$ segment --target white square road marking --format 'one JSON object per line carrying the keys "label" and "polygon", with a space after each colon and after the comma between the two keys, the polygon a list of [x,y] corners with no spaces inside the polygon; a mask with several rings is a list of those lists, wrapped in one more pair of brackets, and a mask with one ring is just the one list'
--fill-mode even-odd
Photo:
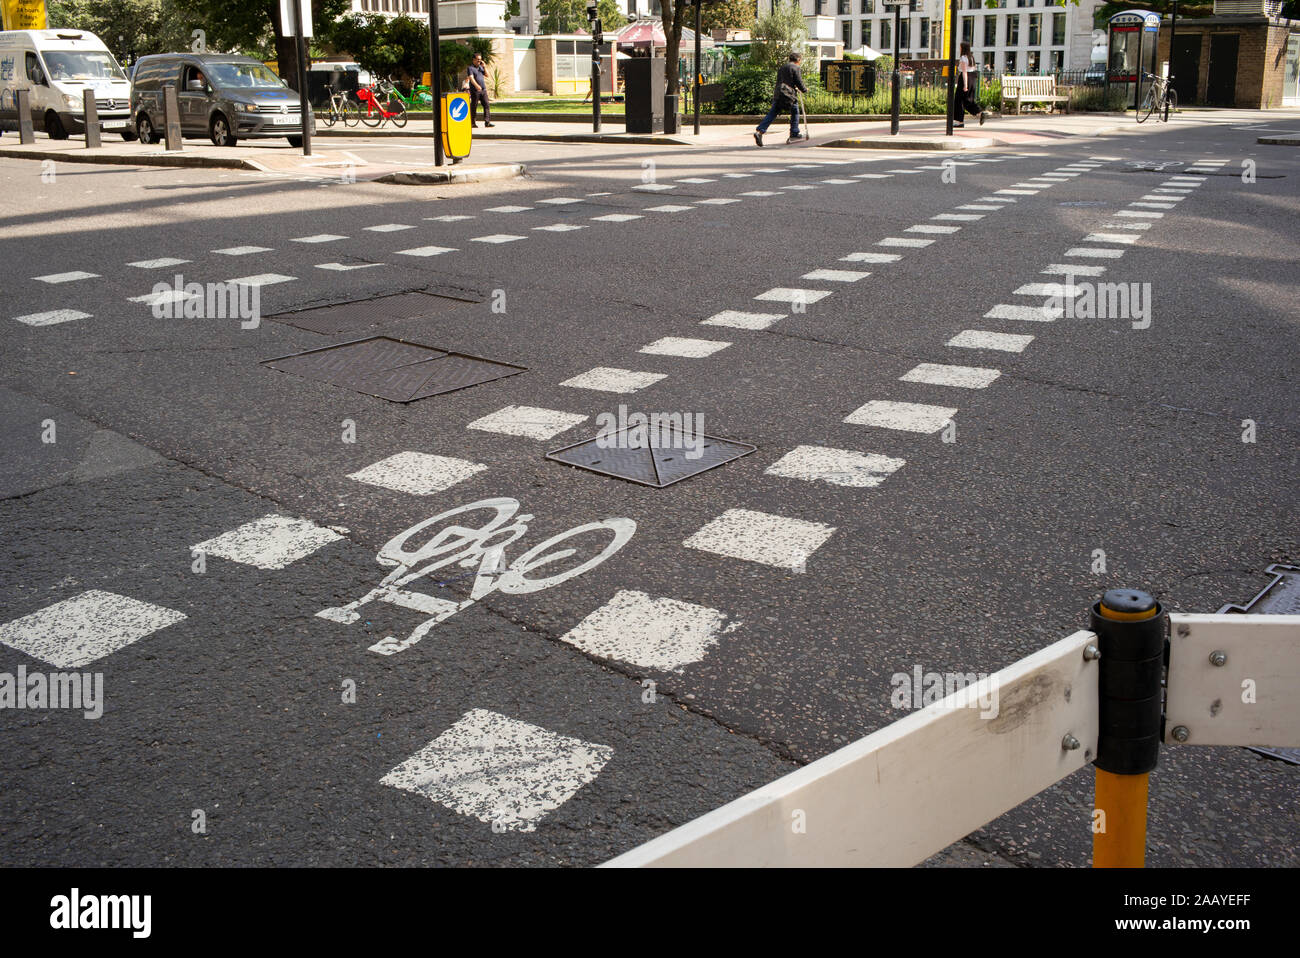
{"label": "white square road marking", "polygon": [[829,269],[822,268],[812,271],[800,277],[801,279],[811,281],[844,282],[856,282],[871,275],[869,272]]}
{"label": "white square road marking", "polygon": [[388,223],[363,228],[367,231],[382,233],[401,231],[416,228],[410,225],[393,223]]}
{"label": "white square road marking", "polygon": [[1153,201],[1163,203],[1175,204],[1184,201],[1187,197],[1175,195],[1153,194],[1146,194],[1139,198],[1143,201]]}
{"label": "white square road marking", "polygon": [[770,191],[756,190],[754,191],[748,191],[740,193],[739,196],[760,197],[769,197],[781,194],[776,191]]}
{"label": "white square road marking", "polygon": [[805,191],[819,189],[819,186],[808,184],[783,184],[781,187],[782,190]]}
{"label": "white square road marking", "polygon": [[265,570],[279,570],[315,552],[324,546],[342,538],[338,533],[306,520],[271,514],[242,525],[218,536],[192,546],[190,551],[218,557]]}
{"label": "white square road marking", "polygon": [[1148,230],[1154,225],[1148,222],[1119,222],[1117,223],[1105,223],[1101,224],[1102,228],[1107,229],[1114,229],[1135,230],[1139,231]]}
{"label": "white square road marking", "polygon": [[1003,189],[995,191],[995,195],[1024,196],[1034,195],[1039,191],[1035,189]]}
{"label": "white square road marking", "polygon": [[1000,211],[1003,207],[992,204],[964,204],[956,207],[956,209],[962,210],[985,211]]}
{"label": "white square road marking", "polygon": [[199,294],[173,288],[157,293],[152,293],[130,298],[129,302],[143,303],[152,307],[169,304],[180,303],[193,299],[199,298]]}
{"label": "white square road marking", "polygon": [[978,202],[984,202],[1006,204],[1010,204],[1019,202],[1009,197],[992,195],[994,196],[984,196],[976,198]]}
{"label": "white square road marking", "polygon": [[771,313],[759,313],[730,310],[724,310],[705,320],[700,323],[704,325],[712,325],[751,330],[762,330],[787,317],[787,314]]}
{"label": "white square road marking", "polygon": [[900,381],[961,388],[980,389],[985,388],[1000,376],[1000,371],[995,369],[938,364],[922,363],[900,377]]}
{"label": "white square road marking", "polygon": [[280,274],[268,273],[230,279],[226,283],[237,285],[260,287],[294,281],[297,278]]}
{"label": "white square road marking", "polygon": [[1087,235],[1083,238],[1083,242],[1113,243],[1126,244],[1130,245],[1135,243],[1140,237],[1128,234],[1104,233],[1092,233]]}
{"label": "white square road marking", "polygon": [[535,230],[557,232],[563,232],[579,230],[587,227],[582,225],[562,223],[535,227],[532,228]]}
{"label": "white square road marking", "polygon": [[726,205],[741,202],[741,200],[734,198],[728,198],[720,197],[718,198],[711,198],[695,201],[699,205]]}
{"label": "white square road marking", "polygon": [[810,304],[814,304],[831,295],[830,291],[795,288],[774,288],[758,295],[753,298],[759,301]]}
{"label": "white square road marking", "polygon": [[99,278],[101,274],[97,274],[81,271],[66,272],[34,277],[35,281],[44,282],[48,284],[59,284],[93,278]]}
{"label": "white square road marking", "polygon": [[64,309],[14,317],[16,321],[34,327],[54,325],[87,318],[91,318],[91,314],[69,309]]}
{"label": "white square road marking", "polygon": [[[870,252],[854,252],[840,258],[843,262],[873,263],[880,264],[896,262],[902,258],[901,254]],[[903,245],[910,246],[914,243],[925,245],[934,241],[930,240],[915,240],[917,241],[896,244],[889,241],[882,241],[877,245]]]}
{"label": "white square road marking", "polygon": [[1065,256],[1070,257],[1108,259],[1119,259],[1126,250],[1100,247],[1096,248],[1081,248],[1072,248],[1066,251]]}
{"label": "white square road marking", "polygon": [[492,234],[485,236],[472,238],[472,242],[477,242],[493,244],[502,244],[525,239],[525,236],[506,234]]}
{"label": "white square road marking", "polygon": [[516,213],[534,210],[532,206],[504,205],[502,206],[487,208],[483,212],[504,213]]}
{"label": "white square road marking", "polygon": [[1093,265],[1073,264],[1051,264],[1040,272],[1044,274],[1054,274],[1070,276],[1100,276],[1106,271],[1106,267]]}
{"label": "white square road marking", "polygon": [[850,185],[854,182],[852,179],[838,178],[830,178],[819,181],[825,184],[838,185]]}
{"label": "white square road marking", "polygon": [[747,173],[740,173],[728,172],[721,175],[726,178],[752,178],[753,174]]}
{"label": "white square road marking", "polygon": [[863,173],[854,175],[854,179],[875,179],[892,178],[893,174],[885,173]]}
{"label": "white square road marking", "polygon": [[626,222],[638,219],[643,218],[640,214],[609,214],[600,216],[592,217],[593,221],[602,222]]}
{"label": "white square road marking", "polygon": [[811,481],[822,481],[837,485],[861,488],[875,488],[893,473],[905,465],[905,460],[877,454],[801,444],[764,471],[769,475]]}
{"label": "white square road marking", "polygon": [[648,387],[661,380],[667,378],[665,374],[638,371],[609,367],[598,367],[564,381],[560,385],[576,388],[619,393],[632,393]]}
{"label": "white square road marking", "polygon": [[[906,238],[889,237],[878,241],[876,245],[886,247],[891,247],[922,248],[931,245],[936,241],[932,239]],[[894,256],[894,260],[902,257]]]}
{"label": "white square road marking", "polygon": [[705,358],[731,345],[729,342],[668,336],[660,339],[639,349],[641,353],[689,358]]}
{"label": "white square road marking", "polygon": [[532,832],[546,814],[561,806],[585,785],[594,780],[613,754],[612,748],[553,733],[545,729],[488,710],[475,709],[465,713],[454,725],[380,779],[379,783],[415,793],[456,812],[506,831]]}
{"label": "white square road marking", "polygon": [[1039,306],[1033,306],[1014,304],[998,304],[984,314],[983,318],[1038,322],[1051,322],[1062,317],[1064,313],[1062,307],[1045,305]]}
{"label": "white square road marking", "polygon": [[315,268],[333,271],[344,272],[357,270],[385,265],[378,263],[344,264],[336,262],[317,264]]}
{"label": "white square road marking", "polygon": [[677,180],[678,183],[696,184],[704,184],[718,181],[714,178],[694,177],[690,177]]}
{"label": "white square road marking", "polygon": [[1080,294],[1079,288],[1073,285],[1057,283],[1031,283],[1020,286],[1014,291],[1014,295],[1019,295],[1039,297],[1066,297],[1073,298]]}
{"label": "white square road marking", "polygon": [[1155,212],[1144,212],[1125,210],[1118,210],[1113,215],[1120,217],[1128,217],[1146,219],[1162,218],[1165,213]]}
{"label": "white square road marking", "polygon": [[947,342],[947,346],[960,348],[983,349],[1020,353],[1033,341],[1034,336],[1001,333],[977,330],[964,330]]}
{"label": "white square road marking", "polygon": [[424,246],[405,250],[397,251],[395,255],[401,255],[421,257],[428,257],[457,251],[456,249],[437,246]]}
{"label": "white square road marking", "polygon": [[539,440],[548,440],[559,434],[588,419],[586,415],[536,407],[510,405],[470,423],[466,428]]}
{"label": "white square road marking", "polygon": [[235,256],[249,255],[273,251],[273,248],[257,246],[237,246],[233,247],[213,250],[213,253],[222,255]]}
{"label": "white square road marking", "polygon": [[972,213],[941,213],[931,217],[932,220],[961,221],[977,221],[983,218],[984,214]]}
{"label": "white square road marking", "polygon": [[633,190],[645,192],[660,192],[670,190],[676,187],[669,184],[649,183],[651,184],[641,184],[633,187]]}
{"label": "white square road marking", "polygon": [[923,434],[932,434],[943,429],[957,412],[957,408],[883,400],[871,400],[845,418],[844,422],[857,425],[864,425]]}
{"label": "white square road marking", "polygon": [[584,202],[585,199],[573,197],[552,197],[536,201],[540,204],[557,205],[566,205]]}
{"label": "white square road marking", "polygon": [[1136,207],[1150,209],[1168,210],[1177,208],[1174,203],[1168,203],[1141,201],[1134,201],[1128,204],[1131,207]]}
{"label": "white square road marking", "polygon": [[487,469],[486,465],[459,459],[411,451],[405,451],[388,457],[347,476],[351,479],[395,491],[417,495],[429,495],[443,491]]}
{"label": "white square road marking", "polygon": [[738,627],[741,623],[734,623],[724,630],[727,615],[714,609],[666,597],[657,598],[640,591],[620,590],[605,604],[591,613],[560,639],[593,656],[632,664],[638,667],[668,672],[681,672],[685,666],[701,661],[718,642],[721,635]]}
{"label": "white square road marking", "polygon": [[423,217],[428,221],[449,223],[472,219],[476,217],[469,215],[442,215],[433,217]]}
{"label": "white square road marking", "polygon": [[317,234],[293,239],[292,242],[308,244],[318,244],[348,239],[349,237],[335,234]]}
{"label": "white square road marking", "polygon": [[739,508],[728,510],[683,541],[683,546],[732,558],[768,565],[798,573],[805,573],[807,560],[835,533],[834,526]]}
{"label": "white square road marking", "polygon": [[160,259],[147,260],[128,263],[128,266],[144,269],[153,269],[171,267],[192,262],[186,259],[172,258],[158,258]]}
{"label": "white square road marking", "polygon": [[694,206],[684,205],[678,205],[669,204],[654,207],[646,208],[646,212],[675,213],[693,210]]}
{"label": "white square road marking", "polygon": [[961,227],[954,226],[928,225],[913,225],[905,229],[904,232],[913,233],[946,235],[959,231]]}
{"label": "white square road marking", "polygon": [[90,590],[0,626],[0,643],[38,659],[58,669],[82,668],[155,632],[188,618],[183,613],[106,591]]}

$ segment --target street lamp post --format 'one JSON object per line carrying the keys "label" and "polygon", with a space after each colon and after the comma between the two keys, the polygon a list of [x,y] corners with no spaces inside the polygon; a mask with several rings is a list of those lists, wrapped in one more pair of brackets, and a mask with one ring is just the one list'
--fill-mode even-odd
{"label": "street lamp post", "polygon": [[599,133],[601,129],[601,94],[600,85],[601,67],[600,47],[603,40],[602,24],[599,18],[597,5],[592,2],[587,8],[592,44],[591,82],[593,103],[593,133]]}
{"label": "street lamp post", "polygon": [[900,49],[899,36],[901,20],[901,3],[906,0],[894,0],[894,15],[893,36],[894,44],[891,107],[891,135],[898,135],[900,127],[900,92],[901,77],[899,66]]}
{"label": "street lamp post", "polygon": [[445,160],[442,137],[442,99],[441,76],[440,39],[438,12],[439,0],[430,0],[429,9],[430,61],[431,70],[430,77],[430,88],[432,96],[433,126],[435,145],[435,166],[445,166]]}

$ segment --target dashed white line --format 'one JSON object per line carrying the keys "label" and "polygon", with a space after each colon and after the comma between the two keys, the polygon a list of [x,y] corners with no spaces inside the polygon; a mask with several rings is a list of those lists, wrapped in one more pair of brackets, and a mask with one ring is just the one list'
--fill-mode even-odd
{"label": "dashed white line", "polygon": [[82,271],[71,271],[61,273],[51,274],[35,277],[32,279],[49,284],[59,284],[93,278],[100,278],[100,274],[96,274]]}
{"label": "dashed white line", "polygon": [[985,368],[940,364],[922,363],[900,377],[900,381],[959,388],[978,389],[986,388],[1001,375],[1000,370]]}
{"label": "dashed white line", "polygon": [[15,317],[16,321],[34,327],[48,326],[87,318],[91,318],[91,314],[70,309],[63,309],[26,315]]}
{"label": "dashed white line", "polygon": [[404,451],[383,459],[347,476],[353,480],[399,492],[424,496],[443,491],[487,469],[486,465],[455,458],[412,451]]}
{"label": "dashed white line", "polygon": [[765,474],[808,481],[822,481],[837,485],[861,488],[873,488],[879,486],[893,473],[905,465],[905,460],[877,454],[801,444],[765,470]]}
{"label": "dashed white line", "polygon": [[566,380],[559,384],[567,387],[618,393],[634,393],[666,378],[666,374],[630,370],[611,367],[597,367]]}
{"label": "dashed white line", "polygon": [[812,281],[847,282],[856,282],[871,275],[869,272],[829,269],[823,268],[815,270],[803,275],[801,279]]}
{"label": "dashed white line", "polygon": [[706,358],[731,345],[729,342],[668,336],[642,347],[639,352],[649,354],[689,358]]}
{"label": "dashed white line", "polygon": [[915,433],[932,434],[944,428],[956,413],[957,408],[884,400],[871,400],[844,419],[845,423],[871,426]]}
{"label": "dashed white line", "polygon": [[731,310],[724,310],[707,319],[700,321],[704,325],[711,325],[752,330],[762,330],[787,317],[787,314],[746,312]]}
{"label": "dashed white line", "polygon": [[509,405],[469,423],[466,428],[539,440],[548,440],[559,434],[588,419],[587,415],[537,407]]}
{"label": "dashed white line", "polygon": [[728,510],[683,541],[683,546],[728,557],[767,565],[798,573],[805,573],[807,560],[836,532],[834,526],[739,508]]}
{"label": "dashed white line", "polygon": [[395,255],[401,255],[421,257],[426,257],[438,255],[456,251],[456,249],[437,246],[425,246],[405,250],[397,251]]}
{"label": "dashed white line", "polygon": [[960,348],[984,349],[1020,353],[1033,341],[1034,336],[1002,333],[978,330],[964,330],[947,342],[948,346]]}

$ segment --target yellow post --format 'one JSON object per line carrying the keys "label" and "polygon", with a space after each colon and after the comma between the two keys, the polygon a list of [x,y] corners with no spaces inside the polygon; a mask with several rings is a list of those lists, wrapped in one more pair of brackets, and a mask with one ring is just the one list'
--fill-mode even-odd
{"label": "yellow post", "polygon": [[[1154,766],[1154,742],[1148,742],[1150,761],[1129,756],[1119,764],[1125,771],[1105,770],[1099,763],[1095,770],[1093,837],[1093,868],[1144,868],[1148,796],[1149,771],[1136,769]],[[1119,663],[1113,661],[1114,647],[1125,639],[1123,625],[1114,630],[1098,627],[1112,623],[1149,623],[1143,631],[1150,634],[1151,620],[1161,614],[1161,607],[1147,594],[1130,590],[1112,590],[1094,607],[1093,624],[1102,641],[1102,665],[1117,668],[1133,665],[1143,666],[1146,676],[1155,675],[1155,714],[1158,721],[1159,663],[1154,674],[1150,670],[1152,646],[1148,640],[1143,649],[1126,648]],[[1103,711],[1108,701],[1115,711],[1123,709],[1126,718],[1131,719],[1140,712],[1150,715],[1151,710],[1139,696],[1151,692],[1150,683],[1128,675],[1115,684],[1125,686],[1124,695],[1111,697],[1103,687]],[[1122,751],[1132,742],[1113,738],[1114,751]]]}

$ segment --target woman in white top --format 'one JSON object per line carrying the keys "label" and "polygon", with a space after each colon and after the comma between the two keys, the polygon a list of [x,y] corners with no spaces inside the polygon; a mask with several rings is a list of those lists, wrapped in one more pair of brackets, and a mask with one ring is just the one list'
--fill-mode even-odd
{"label": "woman in white top", "polygon": [[977,69],[974,64],[970,43],[963,41],[960,46],[961,53],[958,78],[954,99],[954,128],[964,128],[964,114],[978,115],[980,124],[984,124],[987,112],[981,109],[976,98]]}

